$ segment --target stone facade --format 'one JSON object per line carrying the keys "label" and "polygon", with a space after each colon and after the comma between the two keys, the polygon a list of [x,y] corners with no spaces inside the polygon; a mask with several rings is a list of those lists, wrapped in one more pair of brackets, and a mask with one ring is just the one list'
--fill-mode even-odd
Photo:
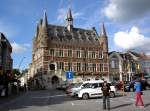
{"label": "stone facade", "polygon": [[46,12],[45,11],[43,19],[41,19],[39,24],[37,24],[36,32],[33,41],[32,63],[32,68],[33,75],[37,78],[42,80],[40,84],[48,84],[47,87],[52,87],[52,85],[58,84],[62,81],[66,81],[65,72],[68,71],[73,71],[75,76],[73,77],[75,77],[73,81],[75,82],[83,80],[92,79],[103,77],[107,78],[107,80],[109,76],[108,74],[109,70],[108,53],[108,43],[107,36],[104,25],[103,23],[101,27],[100,36],[97,32],[95,28],[90,29],[86,29],[76,28],[73,25],[73,18],[71,13],[71,9],[68,10],[66,21],[66,26],[61,26],[49,24],[48,23]]}
{"label": "stone facade", "polygon": [[137,61],[127,52],[120,52],[112,51],[114,52],[110,52],[109,55],[109,61],[110,67],[109,65],[110,71],[109,69],[110,73],[110,80],[113,81],[130,81],[134,78],[131,78],[141,70],[138,69],[138,65],[139,65]]}
{"label": "stone facade", "polygon": [[109,53],[109,61],[110,67],[109,65],[110,76],[110,80],[113,81],[119,81],[117,80],[122,81],[122,80],[126,81],[130,81],[136,77],[136,76],[139,77],[149,77],[150,71],[150,58],[149,56],[144,54],[131,51],[129,51],[122,53],[124,52],[118,52],[114,51]]}
{"label": "stone facade", "polygon": [[142,73],[147,75],[144,76],[149,76],[150,78],[150,56],[145,54],[146,53],[139,53],[131,51],[128,52],[134,59],[135,60],[138,62],[141,74]]}

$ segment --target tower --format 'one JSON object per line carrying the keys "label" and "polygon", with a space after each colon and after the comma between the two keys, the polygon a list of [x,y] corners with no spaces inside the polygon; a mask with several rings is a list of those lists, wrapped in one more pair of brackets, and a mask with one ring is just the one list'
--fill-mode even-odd
{"label": "tower", "polygon": [[105,28],[104,23],[102,23],[100,31],[100,39],[99,37],[100,44],[102,47],[104,52],[108,53],[108,39]]}
{"label": "tower", "polygon": [[37,23],[36,27],[35,38],[37,38],[39,33],[39,24]]}
{"label": "tower", "polygon": [[68,30],[68,31],[72,31],[73,25],[73,19],[71,11],[71,8],[69,8],[67,15],[66,22],[66,26]]}
{"label": "tower", "polygon": [[42,19],[40,23],[41,25],[41,34],[40,38],[41,36],[40,42],[40,46],[43,47],[48,47],[48,37],[49,39],[48,34],[48,23],[46,11],[44,11],[43,20]]}
{"label": "tower", "polygon": [[106,79],[109,80],[109,67],[108,54],[108,39],[105,28],[104,23],[102,23],[100,31],[99,43],[100,43],[102,53],[103,57],[104,62],[103,60],[102,64],[103,62],[104,71],[106,71],[104,74],[106,78],[104,79],[108,78]]}

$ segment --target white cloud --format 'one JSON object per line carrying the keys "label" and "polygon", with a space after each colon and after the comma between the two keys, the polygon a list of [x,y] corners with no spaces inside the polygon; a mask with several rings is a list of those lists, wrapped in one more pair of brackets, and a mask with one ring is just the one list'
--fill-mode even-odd
{"label": "white cloud", "polygon": [[[67,15],[68,9],[66,8],[62,8],[58,9],[58,10],[57,14],[58,12],[57,17],[57,22],[60,23],[64,23]],[[72,15],[75,20],[77,18],[83,15],[82,14],[81,12],[76,12],[72,11]]]}
{"label": "white cloud", "polygon": [[128,21],[142,18],[150,12],[150,8],[149,3],[150,5],[150,0],[109,0],[108,6],[107,4],[106,7],[105,6],[103,12],[106,17],[112,20],[117,21]]}
{"label": "white cloud", "polygon": [[32,45],[28,44],[24,43],[26,44],[19,44],[15,42],[14,42],[10,45],[12,45],[13,53],[17,53],[15,54],[26,52],[24,51],[28,51],[26,50]]}
{"label": "white cloud", "polygon": [[137,49],[135,50],[150,52],[149,46],[150,42],[150,38],[143,36],[145,35],[140,34],[140,32],[139,28],[138,28],[134,26],[133,26],[130,31],[124,31],[126,32],[121,31],[114,34],[114,40],[115,44],[121,48],[128,50],[129,49]]}

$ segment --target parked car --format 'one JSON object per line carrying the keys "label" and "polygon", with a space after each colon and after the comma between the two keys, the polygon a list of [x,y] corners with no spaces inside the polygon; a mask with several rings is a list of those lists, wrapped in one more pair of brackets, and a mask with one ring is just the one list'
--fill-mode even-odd
{"label": "parked car", "polygon": [[56,89],[60,90],[64,90],[65,91],[67,87],[67,83],[63,83],[65,84],[61,84],[56,87]]}
{"label": "parked car", "polygon": [[76,86],[77,83],[71,83],[67,85],[66,90],[66,94],[70,95],[71,89]]}
{"label": "parked car", "polygon": [[67,90],[67,94],[71,96],[75,96],[77,91],[78,91],[83,88],[89,83],[92,81],[86,81],[82,83],[75,83],[73,87]]}
{"label": "parked car", "polygon": [[[125,91],[130,91],[128,92],[132,91],[131,92],[135,91],[135,90],[134,86],[136,81],[134,80],[125,85]],[[142,90],[148,90],[150,87],[150,85],[147,80],[141,80],[140,83],[141,81],[141,86]]]}
{"label": "parked car", "polygon": [[131,92],[135,91],[135,90],[134,86],[136,81],[134,80],[130,82],[126,84],[125,83],[125,88],[124,88],[126,92]]}
{"label": "parked car", "polygon": [[142,88],[142,90],[148,90],[150,87],[150,85],[148,81],[146,80],[141,80]]}
{"label": "parked car", "polygon": [[[86,99],[94,97],[102,97],[102,93],[101,89],[103,82],[104,81],[94,81],[91,83],[87,83],[85,87],[76,92],[76,96],[79,98]],[[111,89],[110,93],[110,97],[115,97],[116,90],[114,85],[113,87],[110,82],[109,84]]]}

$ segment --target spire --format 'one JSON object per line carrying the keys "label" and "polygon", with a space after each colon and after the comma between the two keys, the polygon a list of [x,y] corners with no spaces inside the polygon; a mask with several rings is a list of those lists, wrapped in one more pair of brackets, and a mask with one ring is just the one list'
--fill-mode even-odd
{"label": "spire", "polygon": [[102,23],[100,33],[100,37],[99,38],[100,44],[102,47],[104,52],[108,52],[108,39],[105,28],[104,23]]}
{"label": "spire", "polygon": [[73,19],[71,11],[71,8],[69,8],[67,15],[66,22],[67,28],[70,32],[72,30],[73,26]]}
{"label": "spire", "polygon": [[40,19],[40,21],[39,25],[42,26],[43,22],[43,19]]}
{"label": "spire", "polygon": [[100,32],[101,37],[102,35],[107,36],[105,29],[104,23],[102,23],[102,24]]}
{"label": "spire", "polygon": [[37,37],[39,32],[39,26],[38,21],[36,27],[35,37]]}
{"label": "spire", "polygon": [[46,10],[44,10],[43,22],[42,26],[45,27],[47,27],[48,23],[47,17]]}
{"label": "spire", "polygon": [[73,20],[72,13],[71,12],[71,8],[69,8],[67,15],[67,19]]}

